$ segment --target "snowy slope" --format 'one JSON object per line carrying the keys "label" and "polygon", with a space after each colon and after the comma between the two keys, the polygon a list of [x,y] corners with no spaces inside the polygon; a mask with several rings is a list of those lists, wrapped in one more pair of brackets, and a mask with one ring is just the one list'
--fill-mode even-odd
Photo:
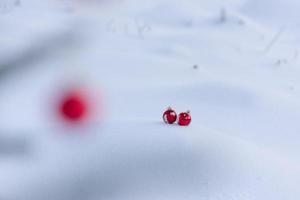
{"label": "snowy slope", "polygon": [[[127,200],[144,199],[198,199],[295,199],[299,194],[298,186],[300,182],[300,161],[298,155],[300,151],[299,123],[300,109],[298,43],[296,21],[288,24],[275,22],[278,6],[283,5],[292,7],[298,4],[294,1],[262,1],[263,5],[276,9],[268,10],[267,17],[260,16],[256,0],[232,0],[225,3],[218,1],[134,1],[115,1],[110,4],[76,1],[46,1],[30,0],[8,10],[0,15],[0,23],[4,28],[0,33],[0,66],[3,70],[0,82],[0,137],[3,142],[20,139],[26,151],[21,155],[0,154],[0,199],[16,200],[31,199],[61,200],[76,199],[123,199]],[[56,94],[73,85],[79,84],[95,95],[98,106],[95,110],[99,111],[90,122],[81,127],[66,127],[52,118]],[[168,126],[161,122],[162,112],[170,105],[179,112],[191,110],[193,121],[190,127]],[[42,56],[32,59],[30,52],[42,51]]]}

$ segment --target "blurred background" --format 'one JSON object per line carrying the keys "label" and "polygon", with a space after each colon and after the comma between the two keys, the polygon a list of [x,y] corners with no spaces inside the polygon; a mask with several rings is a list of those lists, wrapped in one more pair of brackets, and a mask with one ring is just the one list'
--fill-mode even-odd
{"label": "blurred background", "polygon": [[[0,0],[0,199],[7,200],[82,200],[137,200],[184,200],[280,199],[294,200],[300,195],[297,187],[300,183],[300,126],[298,122],[300,115],[299,11],[300,3],[295,0],[211,0],[191,0],[186,2],[173,0]],[[186,127],[165,124],[162,117],[169,105],[178,113],[191,111],[192,123]]]}

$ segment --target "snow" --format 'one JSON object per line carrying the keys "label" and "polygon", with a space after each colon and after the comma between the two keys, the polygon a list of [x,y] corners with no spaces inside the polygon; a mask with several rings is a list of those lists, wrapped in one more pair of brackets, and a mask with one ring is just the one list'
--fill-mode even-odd
{"label": "snow", "polygon": [[[196,200],[256,199],[291,200],[299,197],[300,169],[299,153],[300,149],[299,124],[300,110],[298,40],[297,0],[282,1],[258,0],[203,1],[137,0],[117,1],[27,0],[15,5],[13,0],[3,0],[0,5],[0,146],[14,146],[14,141],[20,141],[24,148],[21,152],[7,153],[0,147],[0,199],[9,200],[41,199],[58,200],[78,199],[97,200],[173,199]],[[87,123],[79,126],[70,126],[60,122],[54,115],[56,103],[60,93],[75,85],[84,88],[93,95],[95,116]],[[191,110],[193,120],[189,127],[170,126],[162,123],[162,114],[169,105],[178,112]]]}

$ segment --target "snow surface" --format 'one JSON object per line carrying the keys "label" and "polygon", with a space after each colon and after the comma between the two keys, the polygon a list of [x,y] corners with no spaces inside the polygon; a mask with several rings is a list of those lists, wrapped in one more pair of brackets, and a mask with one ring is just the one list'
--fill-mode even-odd
{"label": "snow surface", "polygon": [[[219,1],[139,0],[115,1],[30,0],[24,1],[0,0],[0,200],[100,200],[149,200],[219,200],[235,199],[252,200],[291,200],[299,198],[300,170],[300,122],[300,87],[298,10],[299,2],[295,0],[237,0]],[[60,93],[75,85],[79,85],[91,93],[95,104],[93,117],[82,126],[67,126],[54,117],[55,103]],[[189,127],[170,126],[162,122],[161,115],[169,105],[179,112],[191,110],[193,121]]]}

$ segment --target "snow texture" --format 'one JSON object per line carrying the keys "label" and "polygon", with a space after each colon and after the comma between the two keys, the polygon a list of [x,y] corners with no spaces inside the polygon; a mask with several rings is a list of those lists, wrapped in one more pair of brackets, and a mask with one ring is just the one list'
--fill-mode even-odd
{"label": "snow texture", "polygon": [[[300,117],[299,8],[298,0],[238,0],[218,1],[192,0],[188,1],[172,0],[117,0],[113,1],[55,0],[0,0],[0,200],[155,200],[290,200],[299,199],[300,171]],[[85,88],[93,94],[94,116],[81,126],[70,126],[62,123],[54,116],[56,101],[60,93],[75,85]],[[162,123],[162,114],[169,105],[179,112],[190,110],[193,120],[189,127],[170,126]]]}

